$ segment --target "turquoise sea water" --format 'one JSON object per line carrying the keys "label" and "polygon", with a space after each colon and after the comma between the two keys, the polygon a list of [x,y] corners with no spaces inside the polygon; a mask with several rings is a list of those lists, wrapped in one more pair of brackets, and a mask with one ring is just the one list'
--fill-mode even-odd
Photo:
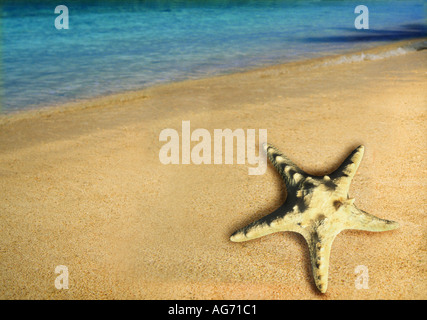
{"label": "turquoise sea water", "polygon": [[[0,113],[62,103],[67,101],[123,91],[143,88],[155,84],[227,73],[273,64],[343,52],[347,50],[361,49],[383,43],[425,36],[426,5],[424,1],[300,1],[260,1],[48,1],[2,1],[1,23],[2,27],[1,54],[2,96]],[[360,4],[366,5],[369,10],[369,30],[356,30],[354,23],[356,16],[353,9]],[[69,29],[56,30],[54,9],[59,4],[67,5],[69,12]]]}

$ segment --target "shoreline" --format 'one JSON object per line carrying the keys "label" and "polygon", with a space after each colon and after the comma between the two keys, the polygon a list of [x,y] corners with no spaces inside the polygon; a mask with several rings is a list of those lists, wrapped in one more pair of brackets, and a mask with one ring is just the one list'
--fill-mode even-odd
{"label": "shoreline", "polygon": [[[353,56],[366,55],[380,55],[397,49],[408,48],[415,44],[426,42],[427,38],[418,38],[409,40],[399,41],[392,43],[375,46],[364,50],[356,49],[337,54],[333,54],[320,57],[287,62],[266,66],[249,68],[249,69],[195,79],[190,79],[181,81],[162,83],[135,90],[131,90],[82,99],[77,99],[64,103],[48,105],[25,109],[12,111],[4,113],[0,113],[0,125],[23,119],[34,118],[41,116],[49,116],[55,113],[59,113],[74,112],[91,108],[101,108],[106,104],[110,104],[111,100],[115,102],[119,103],[133,99],[144,99],[148,98],[145,92],[179,84],[184,84],[212,79],[232,76],[237,75],[281,70],[289,68],[300,68],[321,67],[326,65],[335,61],[339,63],[354,63],[363,62],[363,57],[358,61],[353,61],[339,62],[340,59]],[[406,54],[411,51],[408,51],[400,54]],[[384,59],[388,57],[380,57],[380,59]]]}
{"label": "shoreline", "polygon": [[[0,283],[0,298],[7,299],[309,299],[426,299],[427,285],[425,280],[426,250],[425,181],[426,123],[427,49],[375,60],[341,59],[343,55],[276,66],[244,72],[153,87],[145,90],[104,97],[47,110],[27,112],[0,120]],[[321,295],[314,285],[307,246],[303,238],[291,232],[277,233],[241,244],[228,241],[232,232],[273,211],[286,200],[286,190],[278,174],[269,163],[264,175],[248,175],[248,165],[164,165],[159,161],[160,133],[165,127],[181,131],[182,120],[191,120],[191,129],[204,128],[212,133],[217,128],[268,129],[268,139],[308,174],[323,175],[332,172],[355,146],[365,145],[365,154],[349,192],[358,207],[380,218],[397,221],[401,227],[392,231],[379,233],[349,230],[339,234],[333,244],[330,261],[328,292]],[[69,289],[60,290],[55,287],[56,266],[66,266],[69,271]],[[366,266],[369,271],[369,289],[356,289],[357,266]],[[370,54],[393,51],[397,44],[368,50]],[[346,62],[323,65],[326,61]],[[361,53],[346,53],[350,57]]]}

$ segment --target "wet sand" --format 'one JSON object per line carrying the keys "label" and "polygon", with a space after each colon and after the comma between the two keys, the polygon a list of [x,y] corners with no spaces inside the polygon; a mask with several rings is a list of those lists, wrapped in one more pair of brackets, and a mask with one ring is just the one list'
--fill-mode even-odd
{"label": "wet sand", "polygon": [[[377,60],[338,64],[339,56],[281,65],[206,79],[176,83],[73,103],[63,106],[0,117],[0,299],[427,299],[426,262],[426,160],[427,51],[423,50]],[[164,165],[159,162],[159,150],[166,143],[159,141],[159,133],[167,127],[180,132],[183,119],[191,121],[191,129],[204,128],[213,134],[214,129],[268,129],[268,142],[277,146],[305,171],[318,175],[332,172],[355,146],[365,144],[365,155],[349,191],[358,207],[381,218],[398,221],[400,229],[379,233],[347,230],[338,235],[333,245],[330,262],[328,292],[322,295],[315,288],[311,273],[307,246],[302,236],[291,232],[274,234],[244,243],[231,243],[228,238],[233,231],[271,212],[286,199],[285,186],[270,163],[264,175],[248,175],[249,164],[219,165],[210,164]],[[70,288],[60,290],[55,287],[57,265],[68,266]],[[355,268],[362,265],[368,269],[368,289],[357,289]],[[395,45],[370,50],[377,55],[399,45]]]}

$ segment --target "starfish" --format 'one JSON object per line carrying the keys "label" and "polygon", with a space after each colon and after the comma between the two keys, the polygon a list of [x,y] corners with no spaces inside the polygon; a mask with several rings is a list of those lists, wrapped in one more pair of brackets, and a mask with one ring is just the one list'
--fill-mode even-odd
{"label": "starfish", "polygon": [[231,235],[230,240],[234,242],[241,242],[261,237],[277,232],[290,231],[300,233],[305,239],[308,244],[313,276],[316,286],[321,293],[325,293],[327,289],[329,260],[332,244],[335,238],[342,230],[351,229],[379,232],[395,229],[399,226],[397,222],[381,219],[362,210],[358,209],[354,203],[355,199],[349,198],[348,193],[351,182],[358,168],[364,153],[364,146],[357,147],[333,173],[323,176],[314,176],[307,174],[276,148],[269,144],[264,144],[263,148],[268,157],[283,179],[287,189],[287,197],[283,205],[270,214],[238,230]]}

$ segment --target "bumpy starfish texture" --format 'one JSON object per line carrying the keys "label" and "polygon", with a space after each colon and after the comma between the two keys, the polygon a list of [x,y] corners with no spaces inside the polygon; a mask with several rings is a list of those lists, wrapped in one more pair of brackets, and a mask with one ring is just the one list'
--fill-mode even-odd
{"label": "bumpy starfish texture", "polygon": [[320,292],[325,293],[327,289],[329,262],[331,247],[334,239],[342,230],[351,229],[379,232],[395,229],[399,226],[397,222],[381,219],[357,208],[354,203],[354,199],[349,198],[348,193],[351,182],[358,168],[364,153],[364,146],[359,146],[348,156],[338,169],[329,175],[321,177],[309,175],[298,167],[275,147],[269,144],[264,144],[263,147],[268,157],[283,179],[287,189],[287,198],[283,205],[270,214],[233,233],[229,239],[234,242],[241,242],[261,237],[276,232],[290,231],[300,233],[305,239],[308,244],[313,274],[315,283]]}

